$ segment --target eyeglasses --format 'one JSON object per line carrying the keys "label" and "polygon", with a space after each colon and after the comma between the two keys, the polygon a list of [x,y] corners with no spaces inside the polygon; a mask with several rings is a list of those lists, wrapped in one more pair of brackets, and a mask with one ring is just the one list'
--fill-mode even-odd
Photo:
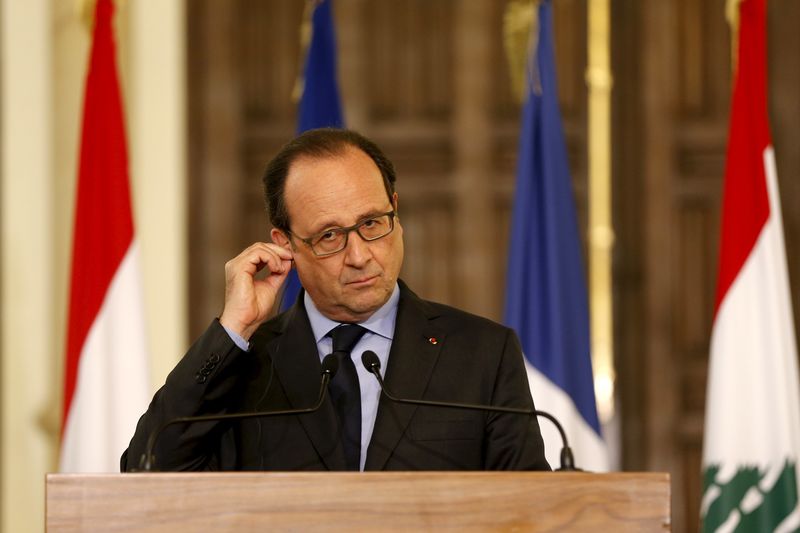
{"label": "eyeglasses", "polygon": [[310,247],[315,256],[320,257],[333,255],[343,250],[347,245],[349,234],[354,231],[366,242],[375,241],[391,233],[394,227],[395,210],[370,217],[350,227],[327,229],[308,238],[304,238],[293,235]]}

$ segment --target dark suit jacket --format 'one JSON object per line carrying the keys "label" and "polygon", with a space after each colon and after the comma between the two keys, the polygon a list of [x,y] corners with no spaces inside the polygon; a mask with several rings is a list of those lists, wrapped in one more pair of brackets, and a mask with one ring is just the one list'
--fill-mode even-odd
{"label": "dark suit jacket", "polygon": [[[252,338],[250,352],[239,350],[215,319],[171,373],[142,418],[120,464],[123,471],[137,469],[149,435],[167,421],[177,417],[245,411],[302,408],[314,405],[319,393],[321,364],[302,298],[290,310],[263,324]],[[519,342],[512,330],[490,321],[447,306],[421,300],[400,281],[401,292],[395,334],[385,375],[386,386],[396,395],[407,398],[533,408]],[[395,404],[382,396],[367,456],[365,470],[416,470],[549,469],[537,420],[532,416]],[[346,460],[337,432],[337,417],[328,399],[319,411],[311,414],[252,419],[235,422],[209,422],[170,426],[159,436],[155,450],[156,467],[161,470],[344,470]]]}

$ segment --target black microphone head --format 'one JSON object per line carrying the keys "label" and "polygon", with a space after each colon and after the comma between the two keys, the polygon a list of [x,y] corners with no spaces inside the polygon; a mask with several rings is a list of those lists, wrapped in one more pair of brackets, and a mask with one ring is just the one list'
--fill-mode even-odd
{"label": "black microphone head", "polygon": [[380,360],[375,352],[370,350],[368,350],[363,352],[361,359],[364,366],[369,372],[374,372],[380,370],[381,366]]}
{"label": "black microphone head", "polygon": [[339,365],[339,361],[337,357],[333,354],[329,354],[322,360],[322,374],[329,374],[330,378],[332,379],[338,371]]}
{"label": "black microphone head", "polygon": [[560,458],[560,468],[557,469],[557,471],[577,471],[582,470],[575,466],[575,462],[573,454],[571,448],[568,446],[564,446],[561,451]]}

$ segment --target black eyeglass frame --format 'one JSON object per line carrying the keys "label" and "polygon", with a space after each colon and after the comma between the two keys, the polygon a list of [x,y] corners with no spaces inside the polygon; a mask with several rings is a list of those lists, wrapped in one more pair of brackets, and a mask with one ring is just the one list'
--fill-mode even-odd
{"label": "black eyeglass frame", "polygon": [[[316,257],[327,257],[339,253],[347,247],[350,233],[354,231],[358,234],[360,238],[366,242],[370,242],[378,240],[387,236],[393,232],[395,224],[396,211],[394,209],[387,212],[374,215],[368,217],[354,225],[348,227],[332,228],[327,229],[306,238],[301,237],[287,230],[287,234],[291,237],[293,236],[308,246]],[[344,234],[344,241],[341,248],[332,252],[319,253],[314,249],[313,241],[325,234],[331,232],[335,232],[340,234]],[[372,238],[368,238],[361,234],[360,229],[363,225],[371,221],[384,216],[389,216],[389,231],[382,235]]]}

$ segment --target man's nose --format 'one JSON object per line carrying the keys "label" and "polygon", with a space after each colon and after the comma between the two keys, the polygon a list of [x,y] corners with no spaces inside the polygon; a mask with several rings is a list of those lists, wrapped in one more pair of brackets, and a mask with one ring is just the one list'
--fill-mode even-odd
{"label": "man's nose", "polygon": [[345,250],[345,261],[349,266],[359,267],[364,265],[372,257],[369,245],[356,231],[352,231],[349,235]]}

